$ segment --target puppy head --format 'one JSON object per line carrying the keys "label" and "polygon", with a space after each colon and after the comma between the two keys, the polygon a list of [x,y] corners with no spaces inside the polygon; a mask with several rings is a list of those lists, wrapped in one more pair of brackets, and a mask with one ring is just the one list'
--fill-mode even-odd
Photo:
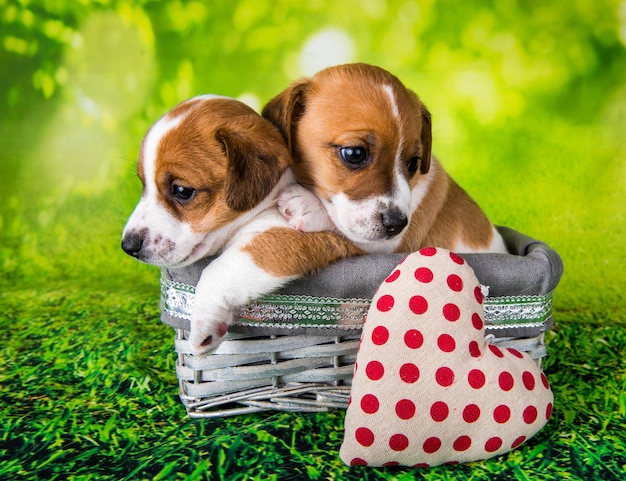
{"label": "puppy head", "polygon": [[241,222],[262,204],[291,162],[291,158],[280,134],[275,127],[242,103],[228,98],[213,96],[200,96],[181,103],[154,124],[145,137],[139,153],[138,174],[143,186],[142,196],[123,231],[122,248],[129,254],[144,262],[162,266],[183,266],[218,251]]}
{"label": "puppy head", "polygon": [[415,94],[409,90],[394,76],[380,68],[364,64],[349,64],[329,68],[318,72],[313,78],[299,80],[269,102],[263,110],[263,116],[272,121],[281,131],[293,155],[295,163],[294,169],[299,182],[313,190],[321,199],[338,229],[351,240],[358,243],[398,241],[415,207],[414,192],[421,177],[429,171],[432,139],[430,114]]}

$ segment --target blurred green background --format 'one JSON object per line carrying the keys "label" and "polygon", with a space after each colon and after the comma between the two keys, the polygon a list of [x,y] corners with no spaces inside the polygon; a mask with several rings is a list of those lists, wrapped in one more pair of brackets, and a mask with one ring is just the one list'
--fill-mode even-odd
{"label": "blurred green background", "polygon": [[[555,296],[557,328],[549,334],[547,369],[556,391],[555,418],[537,438],[502,465],[489,462],[466,469],[467,479],[508,479],[496,473],[516,473],[517,479],[591,478],[616,479],[625,466],[626,375],[622,359],[626,339],[626,0],[420,0],[300,1],[0,0],[0,324],[7,335],[0,348],[0,418],[0,478],[40,474],[41,479],[68,479],[68,468],[82,479],[206,479],[211,471],[220,479],[235,479],[238,466],[258,467],[257,479],[275,479],[278,465],[287,473],[305,473],[315,480],[346,472],[335,456],[341,437],[341,413],[320,416],[245,417],[212,423],[190,423],[177,399],[170,328],[158,322],[158,270],[130,259],[119,248],[121,231],[140,194],[135,159],[144,133],[155,120],[181,100],[204,92],[241,98],[257,109],[292,81],[330,64],[363,61],[388,69],[419,94],[433,114],[434,152],[454,177],[475,197],[495,223],[509,226],[549,243],[564,258],[565,274]],[[362,470],[354,479],[400,479],[395,472]],[[454,471],[425,471],[424,479],[441,479]],[[266,445],[274,467],[263,468],[262,447]]]}
{"label": "blurred green background", "polygon": [[292,81],[329,64],[356,61],[374,63],[391,71],[421,96],[434,115],[434,150],[448,169],[482,205],[493,220],[547,241],[565,258],[566,272],[556,300],[558,306],[592,305],[604,309],[624,303],[626,164],[624,137],[626,94],[626,4],[615,0],[587,1],[412,1],[386,0],[289,2],[285,1],[77,1],[73,2],[0,0],[0,224],[0,285],[9,288],[67,282],[151,286],[158,274],[126,257],[118,247],[119,233],[141,190],[134,175],[136,154],[143,135],[152,122],[178,102],[199,93],[217,93],[243,99],[257,109]]}

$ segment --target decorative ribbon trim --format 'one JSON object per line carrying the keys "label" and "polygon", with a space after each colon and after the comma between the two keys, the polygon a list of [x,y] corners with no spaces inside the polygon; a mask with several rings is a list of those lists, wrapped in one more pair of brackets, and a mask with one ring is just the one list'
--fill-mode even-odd
{"label": "decorative ribbon trim", "polygon": [[[237,324],[253,327],[276,327],[288,329],[310,327],[325,328],[358,329],[362,327],[372,300],[355,298],[345,299],[309,296],[267,295],[258,300],[237,308],[235,312]],[[485,326],[496,329],[526,327],[538,327],[545,323],[552,315],[552,292],[545,295],[485,297],[483,302]],[[190,285],[172,281],[161,277],[161,306],[164,312],[174,317],[190,320],[196,289]]]}

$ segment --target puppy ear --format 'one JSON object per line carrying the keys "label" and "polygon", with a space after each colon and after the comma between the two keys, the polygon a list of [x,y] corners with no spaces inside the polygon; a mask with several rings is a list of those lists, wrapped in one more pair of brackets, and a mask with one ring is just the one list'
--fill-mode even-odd
{"label": "puppy ear", "polygon": [[263,123],[262,128],[251,131],[242,132],[227,128],[218,129],[215,134],[215,138],[221,143],[228,159],[225,193],[226,204],[235,211],[243,212],[251,209],[260,203],[273,189],[290,163],[290,155],[280,135],[273,126],[259,116],[257,121]]}
{"label": "puppy ear", "polygon": [[422,104],[420,108],[422,119],[421,140],[422,148],[420,168],[420,172],[424,174],[428,172],[430,165],[432,145],[432,138],[431,115],[424,105]]}
{"label": "puppy ear", "polygon": [[262,116],[274,124],[280,131],[288,147],[289,151],[293,153],[292,138],[293,128],[298,119],[301,117],[305,109],[305,93],[310,83],[310,79],[302,79],[295,82],[282,92],[268,102],[262,111]]}

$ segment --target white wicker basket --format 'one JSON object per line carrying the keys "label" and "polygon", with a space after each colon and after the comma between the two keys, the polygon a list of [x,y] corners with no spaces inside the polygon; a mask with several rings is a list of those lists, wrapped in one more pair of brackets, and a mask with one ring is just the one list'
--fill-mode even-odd
{"label": "white wicker basket", "polygon": [[[176,371],[180,386],[180,397],[191,417],[217,417],[269,410],[313,412],[346,407],[349,399],[351,380],[363,322],[376,288],[405,255],[355,257],[341,261],[320,273],[294,283],[282,291],[238,309],[238,319],[216,351],[206,356],[194,356],[190,351],[188,341],[189,318],[194,296],[194,286],[209,259],[184,269],[163,269],[161,283],[162,320],[175,329]],[[489,287],[490,293],[485,299],[485,333],[494,344],[527,352],[539,363],[546,354],[544,332],[552,326],[552,293],[560,279],[563,267],[560,257],[546,245],[506,228],[500,228],[512,255],[476,254],[463,256],[474,269],[481,283]],[[362,272],[376,273],[365,279]]]}

